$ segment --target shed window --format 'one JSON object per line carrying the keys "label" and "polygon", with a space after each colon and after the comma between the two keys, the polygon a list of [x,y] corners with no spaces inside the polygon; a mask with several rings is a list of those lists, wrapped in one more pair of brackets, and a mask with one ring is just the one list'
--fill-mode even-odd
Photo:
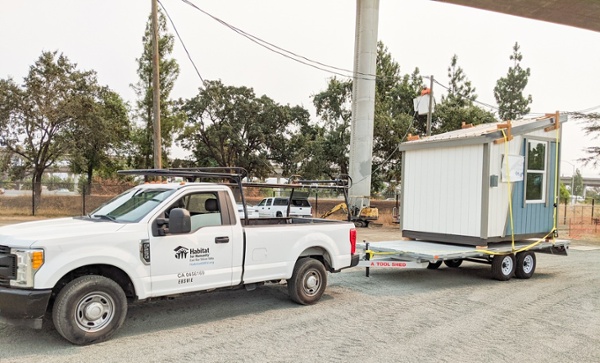
{"label": "shed window", "polygon": [[528,141],[527,154],[527,166],[526,189],[526,201],[530,203],[545,203],[546,198],[547,158],[547,143],[538,141]]}

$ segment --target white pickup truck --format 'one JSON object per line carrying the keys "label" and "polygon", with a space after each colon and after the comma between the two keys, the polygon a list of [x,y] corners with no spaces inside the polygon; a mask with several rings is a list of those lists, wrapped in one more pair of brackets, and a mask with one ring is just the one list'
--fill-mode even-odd
{"label": "white pickup truck", "polygon": [[140,185],[116,197],[87,216],[22,223],[0,228],[0,318],[9,323],[41,328],[43,315],[50,311],[57,331],[70,342],[81,345],[105,340],[115,333],[125,320],[128,303],[222,288],[245,288],[250,290],[265,282],[286,280],[291,299],[300,304],[312,304],[319,300],[327,285],[327,271],[334,272],[357,265],[356,232],[352,223],[307,218],[239,219],[232,190],[224,185],[208,183],[167,183]]}
{"label": "white pickup truck", "polygon": [[[258,213],[261,218],[268,217],[283,217],[288,215],[288,206],[289,198],[285,197],[269,197],[261,200],[254,208]],[[289,215],[295,217],[312,217],[312,207],[307,198],[292,198],[292,202],[290,208]]]}

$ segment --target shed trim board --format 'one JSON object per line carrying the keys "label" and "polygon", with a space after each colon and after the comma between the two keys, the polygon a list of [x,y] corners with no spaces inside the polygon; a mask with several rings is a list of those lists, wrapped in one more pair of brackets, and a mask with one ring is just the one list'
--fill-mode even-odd
{"label": "shed trim board", "polygon": [[[429,148],[438,148],[444,146],[448,147],[481,144],[486,143],[503,137],[502,131],[497,128],[498,123],[491,123],[477,125],[471,128],[453,131],[442,134],[436,135],[413,141],[401,143],[398,149],[400,151],[415,150]],[[537,130],[543,129],[555,123],[555,117],[543,117],[543,118],[523,120],[512,121],[512,135],[522,135]],[[566,115],[560,115],[560,124],[567,121]]]}
{"label": "shed trim board", "polygon": [[[546,236],[553,228],[555,186],[557,177],[556,158],[561,149],[556,137],[548,136],[554,133],[560,138],[563,130],[545,130],[554,122],[555,117],[513,121],[510,142],[493,142],[504,136],[497,123],[480,125],[469,129],[458,130],[424,139],[403,143],[399,148],[402,152],[402,172],[400,228],[404,237],[470,245],[477,245],[507,241],[512,239],[537,238]],[[527,183],[527,176],[538,178],[538,170],[528,170],[527,162],[529,143],[533,141],[545,143],[542,198],[533,197],[539,202],[526,201],[525,189],[527,185],[535,191],[535,184]],[[517,155],[523,158],[523,180],[507,182],[502,180],[502,160],[505,155]],[[509,194],[512,201],[514,232],[510,223]],[[560,116],[561,122],[566,122],[566,117]]]}

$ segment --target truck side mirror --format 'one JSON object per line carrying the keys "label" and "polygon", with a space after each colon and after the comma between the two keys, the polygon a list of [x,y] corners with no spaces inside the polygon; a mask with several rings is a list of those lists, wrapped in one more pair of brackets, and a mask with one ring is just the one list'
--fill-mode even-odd
{"label": "truck side mirror", "polygon": [[189,211],[187,209],[179,208],[175,208],[170,211],[169,218],[169,233],[174,234],[178,234],[189,233],[191,230],[191,220]]}

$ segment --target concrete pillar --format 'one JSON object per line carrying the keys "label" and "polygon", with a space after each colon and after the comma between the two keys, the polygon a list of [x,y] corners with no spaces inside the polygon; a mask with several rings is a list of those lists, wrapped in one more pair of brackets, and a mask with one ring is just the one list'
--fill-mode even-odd
{"label": "concrete pillar", "polygon": [[353,84],[352,105],[351,138],[350,143],[349,171],[353,184],[349,192],[350,206],[360,208],[369,205],[370,193],[374,122],[376,69],[379,0],[357,0],[355,41],[354,76]]}

